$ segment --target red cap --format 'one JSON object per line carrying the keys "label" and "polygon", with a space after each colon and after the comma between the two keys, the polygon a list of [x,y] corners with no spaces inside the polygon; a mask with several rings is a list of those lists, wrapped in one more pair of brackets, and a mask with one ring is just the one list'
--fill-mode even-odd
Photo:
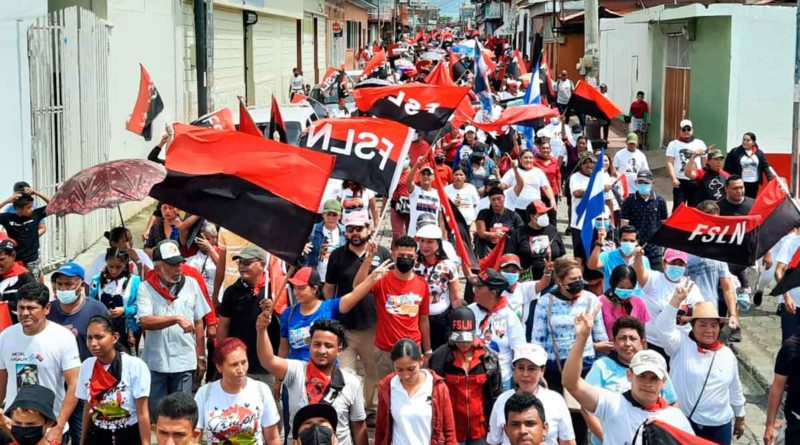
{"label": "red cap", "polygon": [[321,279],[318,273],[315,268],[309,267],[303,267],[295,273],[293,277],[288,280],[292,285],[299,286],[306,285],[313,286],[317,286],[321,284]]}
{"label": "red cap", "polygon": [[536,199],[532,201],[528,208],[529,213],[532,209],[535,210],[535,214],[540,214],[548,212],[551,209],[541,200]]}
{"label": "red cap", "polygon": [[521,262],[518,256],[514,254],[505,254],[499,258],[499,267],[502,268],[509,265],[513,265],[521,269]]}

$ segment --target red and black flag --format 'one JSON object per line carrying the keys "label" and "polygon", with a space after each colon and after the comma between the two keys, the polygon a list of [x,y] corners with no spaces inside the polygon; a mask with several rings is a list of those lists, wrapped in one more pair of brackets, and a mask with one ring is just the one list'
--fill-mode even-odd
{"label": "red and black flag", "polygon": [[771,295],[777,296],[785,293],[794,288],[800,287],[800,262],[800,249],[795,252],[786,268],[786,269],[782,278],[773,289]]}
{"label": "red and black flag", "polygon": [[356,86],[353,93],[359,110],[374,116],[397,121],[420,131],[436,131],[443,127],[470,89],[469,87],[447,86],[441,86],[418,83],[364,88]]}
{"label": "red and black flag", "polygon": [[140,64],[140,84],[136,102],[133,110],[126,124],[126,129],[143,137],[146,141],[150,141],[152,137],[152,124],[156,117],[164,108],[163,102],[148,72],[142,64]]}
{"label": "red and black flag", "polygon": [[547,106],[535,104],[525,105],[506,108],[495,121],[488,123],[484,123],[474,122],[473,125],[486,132],[495,132],[504,133],[509,125],[533,126],[541,122],[542,118],[557,117],[560,112],[556,109],[547,107]]}
{"label": "red and black flag", "polygon": [[[437,192],[441,203],[446,223],[451,233],[451,237],[457,254],[461,259],[463,265],[470,268],[474,263],[474,254],[472,248],[468,249],[465,240],[469,238],[464,236],[462,230],[466,223],[459,211],[453,211],[458,208],[450,201],[446,192],[444,182],[438,175],[434,175],[433,185]],[[435,165],[433,154],[433,150],[429,150],[428,155],[428,161],[429,165]],[[459,216],[463,224],[460,229]]]}
{"label": "red and black flag", "polygon": [[760,190],[749,215],[757,215],[761,217],[761,228],[757,252],[757,258],[761,258],[765,254],[783,237],[793,229],[800,226],[800,212],[788,193],[777,178],[773,178],[765,187]]}
{"label": "red and black flag", "polygon": [[280,107],[273,93],[271,106],[270,121],[267,136],[271,139],[275,140],[275,133],[278,132],[278,139],[280,142],[287,143],[288,141],[287,133],[285,124],[281,114]]}
{"label": "red and black flag", "polygon": [[446,69],[444,61],[439,61],[437,64],[424,79],[425,83],[433,85],[454,86],[456,85],[451,76],[450,75],[449,70]]}
{"label": "red and black flag", "polygon": [[340,70],[336,68],[332,67],[328,67],[326,72],[320,82],[320,87],[322,91],[327,92],[332,86],[336,84],[337,79],[340,74]]}
{"label": "red and black flag", "polygon": [[223,108],[214,112],[206,114],[191,122],[190,125],[221,130],[237,131],[236,129],[231,110],[227,108]]}
{"label": "red and black flag", "polygon": [[[175,124],[175,137],[168,150],[165,165],[168,171],[166,179],[152,188],[150,194],[154,198],[223,226],[258,245],[289,263],[294,263],[300,254],[311,230],[329,177],[333,169],[335,157],[328,154],[311,151],[235,131],[225,131]],[[235,156],[219,156],[233,148],[237,151]]]}
{"label": "red and black flag", "polygon": [[245,105],[243,98],[238,96],[239,102],[239,126],[238,131],[256,136],[263,137],[263,133],[259,129],[254,122],[250,114]]}
{"label": "red and black flag", "polygon": [[584,114],[600,119],[606,120],[610,120],[623,112],[599,91],[584,81],[578,83],[570,99],[568,106],[577,113]]}
{"label": "red and black flag", "polygon": [[545,85],[545,88],[540,88],[540,92],[543,105],[554,105],[556,102],[556,94],[554,89],[552,77],[551,77],[545,51],[542,50],[540,58],[539,71],[541,85]]}
{"label": "red and black flag", "polygon": [[[464,123],[473,119],[476,113],[471,104],[469,95],[467,95],[461,101],[451,119],[451,124],[455,127],[461,127]],[[425,82],[432,85],[449,86],[456,86],[450,75],[450,71],[444,67],[444,61],[440,61],[427,77],[425,78]]]}
{"label": "red and black flag", "polygon": [[399,179],[402,169],[402,161],[406,158],[414,132],[406,126],[393,121],[376,118],[344,118],[342,119],[324,119],[315,121],[300,137],[298,146],[336,155],[336,162],[331,177],[343,180],[347,179],[355,181],[383,196],[390,196]]}
{"label": "red and black flag", "polygon": [[448,62],[450,71],[452,78],[457,79],[456,72],[455,70],[457,65],[461,59],[461,56],[451,51],[448,51]]}
{"label": "red and black flag", "polygon": [[762,223],[761,217],[752,215],[742,216],[722,216],[712,215],[702,212],[695,208],[681,205],[664,223],[648,242],[654,244],[686,252],[700,257],[714,259],[727,263],[748,266],[753,264],[758,257],[757,250]]}
{"label": "red and black flag", "polygon": [[632,439],[630,443],[636,445],[714,445],[715,443],[699,437],[665,422],[660,420],[648,421],[641,425]]}
{"label": "red and black flag", "polygon": [[375,52],[374,56],[366,63],[364,70],[360,77],[361,78],[369,77],[370,74],[375,70],[383,67],[386,62],[387,58],[386,52],[382,50]]}

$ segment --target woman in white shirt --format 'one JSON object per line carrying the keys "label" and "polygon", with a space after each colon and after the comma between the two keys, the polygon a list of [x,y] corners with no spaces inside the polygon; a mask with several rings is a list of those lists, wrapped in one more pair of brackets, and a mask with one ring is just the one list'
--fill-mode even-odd
{"label": "woman in white shirt", "polygon": [[90,280],[89,297],[103,303],[109,311],[113,321],[114,330],[118,333],[120,340],[119,344],[127,353],[135,349],[138,355],[138,343],[141,337],[141,331],[136,320],[138,291],[141,280],[139,276],[132,273],[128,267],[130,261],[128,256],[127,251],[116,248],[108,248],[105,255],[105,267]]}
{"label": "woman in white shirt", "polygon": [[150,389],[150,371],[142,360],[119,351],[119,335],[114,329],[111,319],[103,315],[96,315],[89,319],[87,327],[87,345],[93,356],[84,361],[80,367],[76,397],[81,400],[85,401],[83,414],[82,435],[84,445],[103,445],[108,444],[131,445],[150,445],[150,420],[148,404]]}
{"label": "woman in white shirt", "polygon": [[[477,188],[473,185],[466,182],[466,173],[463,167],[457,167],[453,172],[453,183],[446,186],[445,191],[449,198],[458,208],[464,218],[467,225],[472,226],[477,217],[477,207],[480,201],[480,197]],[[474,227],[470,230],[474,231]]]}
{"label": "woman in white shirt", "polygon": [[661,339],[665,352],[671,357],[670,372],[682,411],[690,421],[696,435],[722,445],[729,445],[732,441],[732,433],[738,439],[744,433],[745,399],[738,373],[738,362],[732,351],[719,340],[721,325],[727,322],[727,318],[719,317],[716,305],[707,301],[694,304],[690,318],[691,332],[687,333],[676,326],[677,311],[689,294],[694,283],[684,283],[676,289],[669,304],[664,308],[656,319],[655,332]]}
{"label": "woman in white shirt", "polygon": [[230,337],[222,341],[217,347],[214,353],[214,363],[222,377],[218,380],[202,386],[194,397],[198,407],[198,418],[197,429],[202,433],[207,444],[218,445],[230,443],[250,443],[258,445],[280,445],[281,441],[278,429],[279,415],[271,391],[265,383],[255,380],[247,376],[248,364],[246,345],[238,338]]}
{"label": "woman in white shirt", "polygon": [[378,386],[378,401],[374,445],[436,445],[440,444],[457,445],[453,412],[446,381],[432,371],[422,368],[422,356],[419,346],[410,339],[401,339],[395,344],[390,353],[395,371],[384,378]]}

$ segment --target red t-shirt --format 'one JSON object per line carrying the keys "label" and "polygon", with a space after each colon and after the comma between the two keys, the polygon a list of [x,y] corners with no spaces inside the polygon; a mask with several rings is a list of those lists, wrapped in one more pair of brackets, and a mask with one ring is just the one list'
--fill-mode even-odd
{"label": "red t-shirt", "polygon": [[647,102],[643,101],[641,102],[635,101],[630,105],[630,111],[632,116],[637,119],[641,119],[644,117],[644,113],[650,111]]}
{"label": "red t-shirt", "polygon": [[377,318],[375,346],[384,351],[390,351],[397,341],[404,338],[409,338],[420,344],[421,340],[421,333],[419,329],[419,315],[429,315],[429,288],[427,282],[422,278],[416,275],[412,279],[407,281],[398,279],[394,272],[390,273],[373,286],[371,290],[374,296]]}
{"label": "red t-shirt", "polygon": [[443,185],[447,185],[453,183],[453,172],[451,168],[447,165],[441,164],[443,165],[436,165],[436,174],[440,179],[443,183]]}

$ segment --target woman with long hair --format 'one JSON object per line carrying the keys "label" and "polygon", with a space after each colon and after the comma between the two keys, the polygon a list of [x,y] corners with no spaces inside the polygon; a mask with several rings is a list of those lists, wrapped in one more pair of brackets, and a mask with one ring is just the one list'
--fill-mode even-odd
{"label": "woman with long hair", "polygon": [[104,304],[113,318],[114,329],[121,339],[120,345],[128,352],[135,347],[138,354],[138,343],[141,336],[141,332],[135,316],[137,312],[136,302],[141,281],[140,276],[132,274],[128,266],[130,262],[127,251],[112,247],[107,249],[105,257],[106,265],[100,273],[91,278],[89,289],[90,298],[98,300]]}
{"label": "woman with long hair", "polygon": [[[153,264],[151,259],[145,251],[134,247],[134,239],[132,233],[128,228],[120,226],[105,232],[103,235],[107,240],[110,248],[117,248],[127,252],[129,259],[128,267],[132,273],[140,276],[144,276],[146,272],[153,269]],[[102,269],[106,266],[106,251],[98,254],[90,266],[86,271],[86,276],[87,280],[100,273]]]}
{"label": "woman with long hair", "polygon": [[603,319],[607,333],[611,333],[614,322],[618,319],[624,316],[631,316],[639,320],[642,324],[646,323],[651,319],[645,303],[640,297],[636,295],[637,278],[635,270],[630,265],[620,265],[612,270],[609,281],[610,287],[601,297]]}
{"label": "woman with long hair", "polygon": [[765,176],[768,181],[773,178],[769,162],[765,154],[759,147],[756,140],[756,135],[751,132],[745,132],[742,138],[742,142],[739,146],[729,150],[725,160],[723,170],[729,174],[741,176],[745,184],[745,195],[754,199]]}

